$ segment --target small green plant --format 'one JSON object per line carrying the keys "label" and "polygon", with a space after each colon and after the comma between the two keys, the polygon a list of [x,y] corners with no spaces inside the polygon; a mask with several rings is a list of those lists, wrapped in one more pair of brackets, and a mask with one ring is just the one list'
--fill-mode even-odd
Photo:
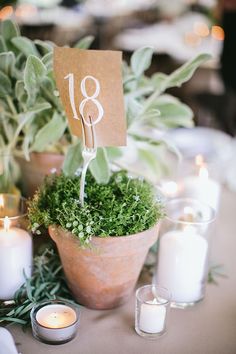
{"label": "small green plant", "polygon": [[47,227],[52,224],[57,224],[71,232],[80,239],[81,244],[87,245],[93,235],[101,237],[114,236],[122,236],[134,234],[150,228],[163,216],[163,209],[161,201],[157,197],[152,185],[142,179],[134,178],[129,177],[124,170],[113,174],[108,184],[101,185],[97,183],[92,175],[88,173],[86,181],[86,193],[85,204],[82,209],[79,201],[80,185],[80,177],[70,177],[63,175],[48,177],[40,189],[36,194],[30,204],[29,211],[29,217],[33,231],[40,234],[39,228],[43,226]]}

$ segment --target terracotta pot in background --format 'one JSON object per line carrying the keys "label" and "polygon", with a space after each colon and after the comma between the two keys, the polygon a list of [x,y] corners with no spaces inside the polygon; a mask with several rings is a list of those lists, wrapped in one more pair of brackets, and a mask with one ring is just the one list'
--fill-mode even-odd
{"label": "terracotta pot in background", "polygon": [[64,159],[64,155],[49,153],[30,153],[30,161],[27,161],[23,158],[16,158],[20,166],[21,170],[22,178],[21,176],[22,182],[23,192],[26,197],[32,197],[37,188],[41,185],[45,176],[54,173],[60,172],[61,170]]}
{"label": "terracotta pot in background", "polygon": [[150,229],[134,235],[118,237],[106,237],[108,238],[93,237],[91,243],[91,248],[81,248],[79,241],[74,235],[58,226],[53,225],[49,227],[49,233],[51,237],[56,243],[67,281],[70,288],[76,300],[80,303],[90,308],[97,309],[108,309],[116,307],[122,304],[129,298],[133,291],[137,281],[149,249],[156,241],[158,237],[159,226],[157,225]]}

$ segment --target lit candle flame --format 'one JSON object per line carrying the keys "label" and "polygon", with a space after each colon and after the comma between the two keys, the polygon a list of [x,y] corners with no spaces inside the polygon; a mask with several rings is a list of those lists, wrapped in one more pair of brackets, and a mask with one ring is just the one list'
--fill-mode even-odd
{"label": "lit candle flame", "polygon": [[206,23],[197,21],[198,22],[195,22],[193,27],[194,29],[194,33],[199,36],[202,37],[206,37],[208,36],[210,32],[208,27]]}
{"label": "lit candle flame", "polygon": [[201,166],[199,167],[203,166],[204,162],[204,157],[200,154],[198,154],[197,156],[196,154],[195,161],[196,166]]}
{"label": "lit candle flame", "polygon": [[0,195],[0,209],[3,209],[4,205],[4,200],[3,195]]}
{"label": "lit candle flame", "polygon": [[15,11],[15,16],[21,18],[28,18],[35,15],[37,13],[37,9],[34,5],[28,4],[22,4],[18,6]]}
{"label": "lit candle flame", "polygon": [[0,20],[4,20],[12,16],[13,12],[13,7],[11,6],[6,6],[1,9],[0,10]]}
{"label": "lit candle flame", "polygon": [[4,221],[4,228],[6,232],[8,232],[10,227],[10,221],[8,216],[5,216]]}
{"label": "lit candle flame", "polygon": [[215,39],[221,41],[225,40],[224,39],[225,35],[223,28],[219,26],[212,26],[211,32],[211,36]]}
{"label": "lit candle flame", "polygon": [[199,175],[200,179],[205,180],[207,180],[209,176],[208,170],[206,166],[201,166],[199,170]]}

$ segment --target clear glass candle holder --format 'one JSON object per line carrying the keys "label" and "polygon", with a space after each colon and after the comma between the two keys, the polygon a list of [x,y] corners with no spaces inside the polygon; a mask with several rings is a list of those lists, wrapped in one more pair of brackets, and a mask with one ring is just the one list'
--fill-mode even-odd
{"label": "clear glass candle holder", "polygon": [[20,227],[24,229],[27,229],[28,224],[27,223],[27,200],[23,197],[20,196],[16,194],[2,193],[0,193],[0,227],[2,227],[3,226],[5,217],[8,217],[12,226],[15,226]]}
{"label": "clear glass candle holder", "polygon": [[211,207],[196,200],[182,198],[184,199],[174,199],[166,203],[166,217],[161,226],[158,252],[157,267],[155,279],[158,285],[168,288],[172,296],[172,306],[183,308],[193,305],[203,299],[204,297],[208,271],[209,241],[210,229],[215,217],[215,212]]}
{"label": "clear glass candle holder", "polygon": [[167,289],[151,284],[139,288],[136,292],[136,298],[135,321],[135,330],[139,335],[148,339],[156,339],[162,335],[166,332],[167,322],[170,305],[170,299],[171,299],[169,291]]}
{"label": "clear glass candle holder", "polygon": [[69,302],[56,300],[50,300],[52,301],[43,302],[36,305],[32,308],[30,316],[31,316],[31,321],[33,336],[38,340],[47,344],[57,345],[66,343],[72,340],[76,336],[80,322],[80,311],[79,306],[74,305]]}

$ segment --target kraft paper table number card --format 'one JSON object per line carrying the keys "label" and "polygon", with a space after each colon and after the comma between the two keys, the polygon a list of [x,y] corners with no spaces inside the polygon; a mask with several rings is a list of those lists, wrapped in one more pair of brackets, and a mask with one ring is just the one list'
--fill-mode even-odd
{"label": "kraft paper table number card", "polygon": [[[122,62],[122,53],[117,51],[83,50],[76,48],[66,48],[56,47],[54,50],[54,71],[56,82],[64,108],[68,118],[72,134],[82,138],[82,132],[81,119],[83,119],[83,123],[86,138],[91,129],[91,121],[96,135],[96,143],[97,147],[106,146],[122,146],[126,145],[126,126],[121,68]],[[88,146],[91,145],[89,138],[88,141]]]}

